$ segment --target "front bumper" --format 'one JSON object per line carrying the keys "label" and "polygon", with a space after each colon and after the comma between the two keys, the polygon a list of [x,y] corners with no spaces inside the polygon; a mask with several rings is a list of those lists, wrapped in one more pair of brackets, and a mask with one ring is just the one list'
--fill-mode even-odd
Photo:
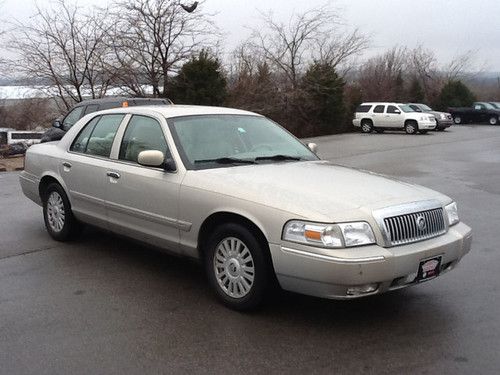
{"label": "front bumper", "polygon": [[451,119],[446,119],[440,120],[442,119],[437,119],[437,127],[440,128],[447,128],[453,125],[453,120]]}
{"label": "front bumper", "polygon": [[[448,232],[441,236],[431,239],[406,245],[385,248],[375,245],[340,250],[322,249],[313,249],[307,246],[289,243],[275,244],[269,244],[274,267],[279,283],[283,289],[304,294],[333,299],[346,299],[381,293],[416,284],[415,280],[419,265],[422,260],[442,255],[441,271],[440,275],[454,268],[465,254],[470,251],[472,236],[471,229],[461,222],[449,228]],[[359,295],[350,295],[347,290],[353,287],[362,286],[369,284],[377,284],[377,288],[372,292]]]}
{"label": "front bumper", "polygon": [[432,130],[436,128],[436,122],[434,121],[418,121],[418,124],[419,130]]}

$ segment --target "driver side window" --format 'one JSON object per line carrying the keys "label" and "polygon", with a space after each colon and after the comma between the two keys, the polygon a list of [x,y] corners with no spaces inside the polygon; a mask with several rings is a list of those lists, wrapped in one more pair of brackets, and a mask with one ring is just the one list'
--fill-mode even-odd
{"label": "driver side window", "polygon": [[397,107],[390,105],[387,108],[386,113],[393,114],[400,114],[401,112]]}
{"label": "driver side window", "polygon": [[166,160],[170,155],[168,148],[160,123],[154,119],[146,116],[134,115],[129,122],[126,129],[120,146],[119,159],[132,162],[137,163],[139,153],[148,150],[154,150],[161,151],[165,156]]}

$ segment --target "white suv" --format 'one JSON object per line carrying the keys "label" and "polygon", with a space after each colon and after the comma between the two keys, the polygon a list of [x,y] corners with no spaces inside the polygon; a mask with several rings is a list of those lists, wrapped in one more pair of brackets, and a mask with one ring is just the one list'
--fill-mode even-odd
{"label": "white suv", "polygon": [[409,105],[398,103],[363,103],[357,107],[353,121],[353,126],[360,127],[362,132],[369,133],[374,130],[380,133],[386,130],[405,130],[407,134],[416,134],[417,132],[424,134],[429,130],[435,129],[436,125],[435,117],[429,114],[416,112]]}

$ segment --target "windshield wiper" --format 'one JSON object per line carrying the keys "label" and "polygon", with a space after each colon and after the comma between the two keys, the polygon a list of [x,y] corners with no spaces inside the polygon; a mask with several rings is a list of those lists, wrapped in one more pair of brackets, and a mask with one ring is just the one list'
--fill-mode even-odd
{"label": "windshield wiper", "polygon": [[280,161],[291,160],[298,161],[302,159],[299,157],[292,156],[288,155],[276,154],[278,155],[263,156],[257,157],[256,156],[255,161],[264,160],[271,160]]}
{"label": "windshield wiper", "polygon": [[209,162],[220,164],[256,164],[255,160],[242,159],[230,157],[219,157],[221,158],[209,159],[195,160],[194,162],[195,164],[202,163],[211,163]]}

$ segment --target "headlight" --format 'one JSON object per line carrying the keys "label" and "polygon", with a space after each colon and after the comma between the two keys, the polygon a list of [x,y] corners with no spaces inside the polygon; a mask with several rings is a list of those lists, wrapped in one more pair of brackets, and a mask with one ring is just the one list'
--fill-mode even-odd
{"label": "headlight", "polygon": [[284,240],[322,247],[335,248],[350,247],[371,244],[375,243],[375,238],[371,226],[365,222],[355,222],[335,224],[331,224],[311,223],[294,220],[287,222],[284,228],[282,238]]}
{"label": "headlight", "polygon": [[446,206],[445,205],[445,209],[447,214],[449,225],[450,226],[457,224],[459,221],[458,211],[457,204],[454,202],[450,204]]}
{"label": "headlight", "polygon": [[440,115],[441,119],[444,119],[442,120],[446,119],[446,115],[445,114],[442,114]]}

